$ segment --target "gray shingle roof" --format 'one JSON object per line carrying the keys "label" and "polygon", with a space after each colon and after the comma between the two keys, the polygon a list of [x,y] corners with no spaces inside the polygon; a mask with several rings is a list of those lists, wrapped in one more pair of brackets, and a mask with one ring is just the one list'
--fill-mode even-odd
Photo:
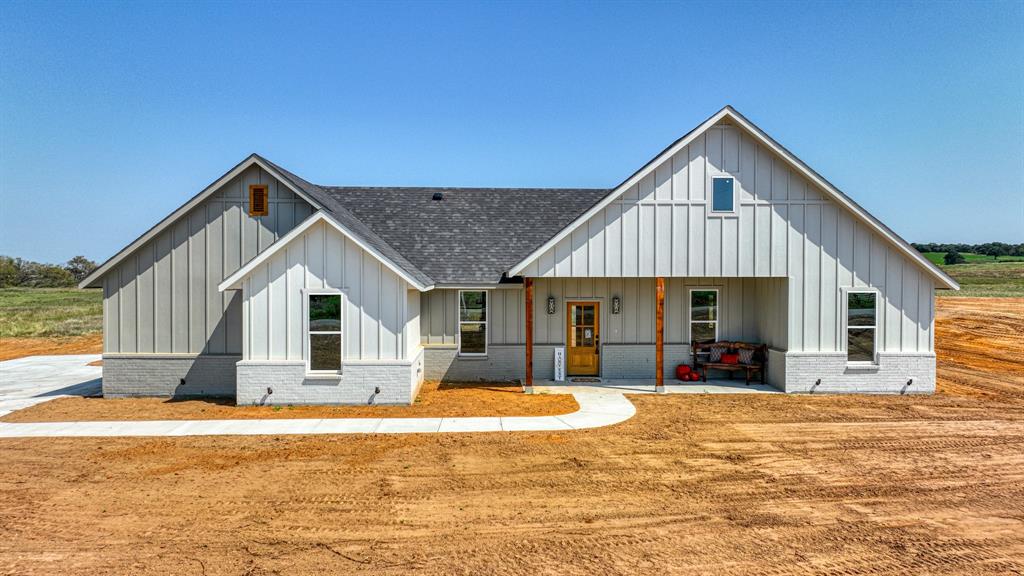
{"label": "gray shingle roof", "polygon": [[[379,187],[346,187],[318,186],[332,201],[326,207],[332,211],[339,207],[363,223],[375,234],[438,284],[496,283],[509,268],[523,259],[609,193],[609,189],[437,188]],[[443,200],[432,200],[435,192],[443,193]]]}
{"label": "gray shingle roof", "polygon": [[324,187],[313,184],[262,157],[257,156],[261,160],[277,171],[293,185],[301,190],[318,203],[340,224],[387,258],[397,266],[404,270],[424,286],[428,286],[436,282],[419,267],[408,259],[389,242],[374,231],[366,223],[354,215],[331,194]]}

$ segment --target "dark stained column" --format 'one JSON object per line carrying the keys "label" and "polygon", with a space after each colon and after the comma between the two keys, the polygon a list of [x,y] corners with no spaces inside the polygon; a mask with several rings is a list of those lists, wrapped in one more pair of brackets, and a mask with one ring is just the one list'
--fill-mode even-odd
{"label": "dark stained column", "polygon": [[665,286],[664,277],[656,277],[656,392],[664,392],[664,308]]}
{"label": "dark stained column", "polygon": [[526,393],[532,393],[533,389],[533,279],[528,277],[524,278],[525,298],[525,385]]}

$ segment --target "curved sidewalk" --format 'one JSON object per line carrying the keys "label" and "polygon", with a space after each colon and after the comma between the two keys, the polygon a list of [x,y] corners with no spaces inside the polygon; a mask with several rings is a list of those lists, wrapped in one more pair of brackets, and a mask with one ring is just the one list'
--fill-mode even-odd
{"label": "curved sidewalk", "polygon": [[189,436],[243,435],[353,434],[440,433],[522,431],[552,431],[594,428],[620,423],[632,417],[636,411],[634,405],[620,393],[578,393],[572,394],[579,405],[579,410],[569,414],[554,416],[508,417],[398,418],[277,419],[251,420],[98,421],[84,422],[11,423],[0,422],[0,438],[51,437],[166,437]]}

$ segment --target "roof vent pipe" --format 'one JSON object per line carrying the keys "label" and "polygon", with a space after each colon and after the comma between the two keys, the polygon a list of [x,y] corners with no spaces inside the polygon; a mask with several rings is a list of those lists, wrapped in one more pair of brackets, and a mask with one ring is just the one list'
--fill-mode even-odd
{"label": "roof vent pipe", "polygon": [[437,201],[443,200],[444,196],[442,192],[434,192],[432,198],[432,200]]}

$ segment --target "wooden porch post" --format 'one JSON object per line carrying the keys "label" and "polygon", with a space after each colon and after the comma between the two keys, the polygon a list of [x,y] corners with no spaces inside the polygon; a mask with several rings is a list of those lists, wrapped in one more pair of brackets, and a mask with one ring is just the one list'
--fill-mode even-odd
{"label": "wooden porch post", "polygon": [[660,393],[665,391],[664,384],[664,307],[665,285],[663,277],[656,277],[656,392]]}
{"label": "wooden porch post", "polygon": [[526,393],[533,393],[533,278],[524,277],[525,299],[525,388]]}

